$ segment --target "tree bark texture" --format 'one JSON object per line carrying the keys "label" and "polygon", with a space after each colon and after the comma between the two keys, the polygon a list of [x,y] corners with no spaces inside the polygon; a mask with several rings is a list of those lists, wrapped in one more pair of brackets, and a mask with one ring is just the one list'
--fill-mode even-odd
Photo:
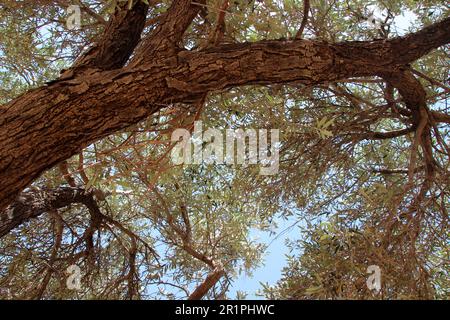
{"label": "tree bark texture", "polygon": [[[408,107],[415,109],[414,88],[398,80],[396,74],[404,72],[405,66],[437,48],[450,42],[450,18],[425,28],[418,32],[407,36],[388,40],[361,42],[347,42],[334,44],[310,40],[281,40],[223,45],[197,51],[190,51],[179,48],[179,43],[184,32],[201,8],[186,0],[175,0],[154,30],[137,44],[145,22],[147,6],[139,2],[129,11],[120,11],[112,17],[101,40],[75,62],[74,67],[65,72],[61,77],[45,86],[31,91],[0,107],[0,212],[13,202],[19,193],[46,170],[74,155],[93,142],[138,123],[164,107],[174,103],[192,103],[208,93],[238,86],[298,83],[309,85],[321,84],[355,77],[372,76],[384,77],[398,87],[405,100],[410,100]],[[133,52],[133,58],[125,65]]]}

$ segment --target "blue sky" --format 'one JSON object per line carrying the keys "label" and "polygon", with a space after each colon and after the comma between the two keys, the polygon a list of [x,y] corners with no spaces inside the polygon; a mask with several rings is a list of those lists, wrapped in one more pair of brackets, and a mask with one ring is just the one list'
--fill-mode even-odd
{"label": "blue sky", "polygon": [[235,298],[237,291],[241,291],[247,293],[247,299],[263,299],[265,298],[256,295],[257,291],[262,289],[260,282],[271,285],[275,284],[281,277],[282,270],[287,262],[286,255],[289,253],[285,243],[287,239],[299,239],[300,232],[298,225],[294,225],[296,222],[295,215],[293,219],[285,220],[279,218],[276,222],[278,225],[275,235],[271,235],[267,232],[252,232],[250,236],[254,238],[256,237],[259,241],[268,245],[268,247],[264,255],[264,264],[253,272],[252,276],[250,276],[243,274],[235,280],[232,287],[229,292],[229,298]]}

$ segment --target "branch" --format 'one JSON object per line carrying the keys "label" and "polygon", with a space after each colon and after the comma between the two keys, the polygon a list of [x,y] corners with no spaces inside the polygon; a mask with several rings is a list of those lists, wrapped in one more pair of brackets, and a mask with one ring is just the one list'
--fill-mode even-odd
{"label": "branch", "polygon": [[308,21],[309,12],[310,8],[310,0],[304,0],[304,4],[303,17],[300,28],[299,29],[295,37],[296,40],[302,39],[303,33]]}
{"label": "branch", "polygon": [[58,252],[61,246],[63,237],[63,231],[64,227],[62,218],[57,212],[53,211],[52,213],[54,224],[54,243],[47,268],[44,278],[38,288],[35,297],[38,300],[42,299],[42,297],[48,285],[55,270],[53,266],[57,257]]}
{"label": "branch", "polygon": [[[450,42],[450,18],[446,18],[440,22],[431,25],[422,29],[415,33],[410,34],[403,37],[399,37],[388,40],[378,40],[370,42],[345,42],[337,44],[335,48],[339,56],[345,57],[356,62],[354,68],[363,69],[374,65],[379,66],[398,65],[403,66],[413,62],[435,49],[447,44]],[[364,44],[365,50],[361,50],[361,44]],[[361,64],[359,61],[365,61]]]}
{"label": "branch", "polygon": [[[450,42],[450,28],[439,30],[450,22],[449,18],[413,35],[386,41],[366,42],[348,42],[333,44],[307,40],[287,41],[264,41],[220,46],[196,52],[180,51],[177,55],[155,60],[128,66],[120,70],[104,71],[94,70],[79,77],[60,81],[31,91],[0,107],[0,178],[0,211],[6,207],[20,192],[43,172],[80,151],[89,144],[108,135],[140,122],[163,107],[176,103],[192,103],[212,91],[247,85],[302,83],[306,85],[316,85],[353,77],[382,76],[399,90],[409,109],[413,111],[414,122],[418,124],[418,106],[424,104],[422,89],[415,90],[415,79],[413,75],[407,76],[401,74],[402,65],[440,45]],[[396,51],[402,42],[409,45],[407,59]],[[425,43],[428,49],[424,50],[421,43],[412,43],[411,38],[418,41],[427,36]],[[436,35],[428,33],[437,28]]]}
{"label": "branch", "polygon": [[143,40],[136,53],[136,59],[131,63],[135,66],[140,64],[146,61],[150,61],[154,59],[154,55],[166,55],[175,52],[178,47],[179,43],[182,39],[185,32],[188,28],[201,9],[201,4],[205,4],[205,0],[200,0],[198,4],[193,4],[191,0],[174,0],[168,11],[159,17],[158,22],[158,26],[147,36]]}
{"label": "branch", "polygon": [[224,274],[224,271],[220,266],[213,271],[207,277],[191,294],[188,298],[188,300],[199,300],[203,298],[207,293],[220,279]]}
{"label": "branch", "polygon": [[122,3],[109,20],[101,39],[75,62],[69,73],[64,78],[71,77],[75,69],[84,68],[97,68],[103,70],[111,70],[124,66],[140,40],[140,36],[144,28],[148,9],[148,5],[144,4],[143,1],[137,1],[129,11],[128,8],[128,2]]}
{"label": "branch", "polygon": [[422,85],[419,80],[415,78],[411,71],[407,69],[400,68],[396,73],[392,72],[384,73],[383,76],[391,85],[397,88],[407,108],[411,110],[412,116],[413,126],[416,130],[415,139],[411,149],[410,163],[409,167],[410,173],[408,182],[412,185],[418,148],[420,144],[424,155],[426,178],[423,186],[423,190],[428,189],[431,184],[435,174],[435,161],[433,157],[432,146],[431,129],[432,125],[430,117],[430,112],[427,106],[426,93]]}
{"label": "branch", "polygon": [[76,5],[80,6],[81,10],[88,14],[89,15],[93,18],[100,24],[107,26],[108,22],[99,14],[94,11],[89,6],[85,4],[80,0],[71,0],[73,1],[67,0],[36,0],[33,2],[41,3],[47,6],[52,7],[56,4],[64,8],[66,8],[75,3]]}
{"label": "branch", "polygon": [[415,127],[411,127],[409,128],[403,129],[395,131],[385,132],[370,132],[366,133],[363,135],[363,139],[372,140],[379,140],[390,139],[406,135],[407,134],[415,131]]}
{"label": "branch", "polygon": [[91,207],[93,196],[93,192],[88,192],[82,188],[60,187],[53,190],[48,190],[44,189],[40,190],[32,190],[23,192],[6,210],[6,214],[0,215],[0,238],[1,238],[17,227],[21,225],[32,218],[36,218],[45,213],[66,207],[72,204],[89,204]]}
{"label": "branch", "polygon": [[68,162],[66,161],[64,161],[59,164],[59,169],[61,172],[64,178],[70,187],[76,188],[77,186],[76,182],[74,178],[70,172],[69,173]]}
{"label": "branch", "polygon": [[219,11],[215,27],[210,36],[208,42],[214,46],[216,46],[220,44],[224,35],[226,27],[225,22],[225,17],[229,4],[229,0],[225,0],[222,5],[219,9]]}
{"label": "branch", "polygon": [[433,120],[437,122],[447,123],[450,124],[450,115],[441,112],[435,111],[430,111],[433,117]]}

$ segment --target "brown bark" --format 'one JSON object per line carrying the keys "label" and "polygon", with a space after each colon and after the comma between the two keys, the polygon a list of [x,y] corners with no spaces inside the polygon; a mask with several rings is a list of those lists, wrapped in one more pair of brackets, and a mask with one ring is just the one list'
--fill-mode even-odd
{"label": "brown bark", "polygon": [[128,60],[140,40],[140,36],[145,24],[148,6],[141,1],[136,1],[131,10],[126,10],[128,3],[121,3],[121,10],[116,10],[114,14],[110,19],[106,27],[103,38],[88,51],[78,59],[74,65],[75,68],[98,68],[104,70],[109,70],[122,67]]}
{"label": "brown bark", "polygon": [[[196,101],[209,92],[231,87],[246,85],[300,82],[308,85],[324,83],[352,77],[383,75],[398,70],[436,48],[450,42],[450,18],[406,37],[372,42],[349,42],[333,44],[307,40],[283,41],[267,41],[220,46],[199,51],[180,50],[177,46],[185,30],[201,8],[187,0],[175,0],[154,31],[137,47],[135,56],[128,66],[122,67],[137,43],[136,38],[123,44],[119,43],[126,29],[139,33],[143,25],[142,17],[147,8],[134,9],[132,21],[127,24],[120,13],[110,24],[103,38],[95,48],[79,61],[71,72],[64,74],[62,78],[46,86],[30,91],[0,108],[0,212],[10,204],[19,193],[43,172],[80,151],[92,142],[137,123],[163,107],[176,102],[189,103]],[[109,50],[117,45],[123,45],[125,49]]]}
{"label": "brown bark", "polygon": [[222,268],[217,268],[209,274],[208,275],[204,281],[192,292],[188,298],[188,300],[198,300],[202,299],[213,286],[221,279],[224,274],[224,272]]}
{"label": "brown bark", "polygon": [[90,207],[93,201],[95,201],[93,197],[94,191],[89,192],[81,188],[63,187],[51,190],[31,190],[24,192],[5,210],[5,214],[0,217],[0,238],[1,238],[17,227],[29,220],[29,219],[36,218],[45,213],[66,207],[73,204],[82,204]]}
{"label": "brown bark", "polygon": [[310,0],[304,0],[303,7],[304,5],[303,14],[303,18],[299,29],[295,37],[295,39],[301,39],[306,26],[308,21],[308,17],[311,5],[310,4]]}

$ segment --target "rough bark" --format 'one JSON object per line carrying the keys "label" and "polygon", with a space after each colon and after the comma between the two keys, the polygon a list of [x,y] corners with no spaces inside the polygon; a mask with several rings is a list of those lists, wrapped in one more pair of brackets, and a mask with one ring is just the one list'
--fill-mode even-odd
{"label": "rough bark", "polygon": [[60,188],[49,190],[42,189],[30,190],[22,193],[5,211],[7,213],[0,217],[0,238],[7,234],[12,230],[32,218],[36,218],[45,213],[66,207],[73,204],[82,204],[90,206],[94,200],[94,191],[89,192],[82,188],[62,187],[58,187]]}
{"label": "rough bark", "polygon": [[[119,41],[113,34],[123,35],[125,25],[113,22],[100,43],[110,43],[88,54],[88,61],[96,61],[92,67],[87,64],[75,64],[75,69],[83,67],[83,72],[73,72],[48,85],[29,92],[0,108],[0,196],[0,211],[6,208],[22,190],[47,169],[77,153],[92,142],[137,123],[163,107],[176,102],[189,103],[196,101],[209,92],[236,86],[298,82],[310,85],[354,77],[383,75],[400,69],[434,49],[450,42],[450,18],[406,37],[372,42],[349,42],[333,44],[307,40],[283,41],[266,41],[219,46],[199,51],[180,50],[177,45],[186,29],[199,11],[199,7],[186,0],[176,0],[153,33],[142,41],[129,65],[118,69],[128,58],[137,41],[126,42],[126,50],[107,50]],[[140,8],[129,28],[140,33],[144,8]],[[106,65],[98,66],[103,61]]]}
{"label": "rough bark", "polygon": [[145,24],[148,7],[149,6],[138,0],[130,10],[126,10],[128,3],[121,3],[121,10],[116,10],[114,14],[110,19],[106,27],[103,38],[78,59],[75,63],[72,69],[83,68],[83,69],[94,68],[98,68],[104,70],[110,70],[122,67],[128,60],[140,40],[140,36]]}
{"label": "rough bark", "polygon": [[208,292],[222,277],[225,274],[223,269],[221,268],[216,268],[215,270],[211,272],[201,284],[189,295],[188,300],[201,300]]}

